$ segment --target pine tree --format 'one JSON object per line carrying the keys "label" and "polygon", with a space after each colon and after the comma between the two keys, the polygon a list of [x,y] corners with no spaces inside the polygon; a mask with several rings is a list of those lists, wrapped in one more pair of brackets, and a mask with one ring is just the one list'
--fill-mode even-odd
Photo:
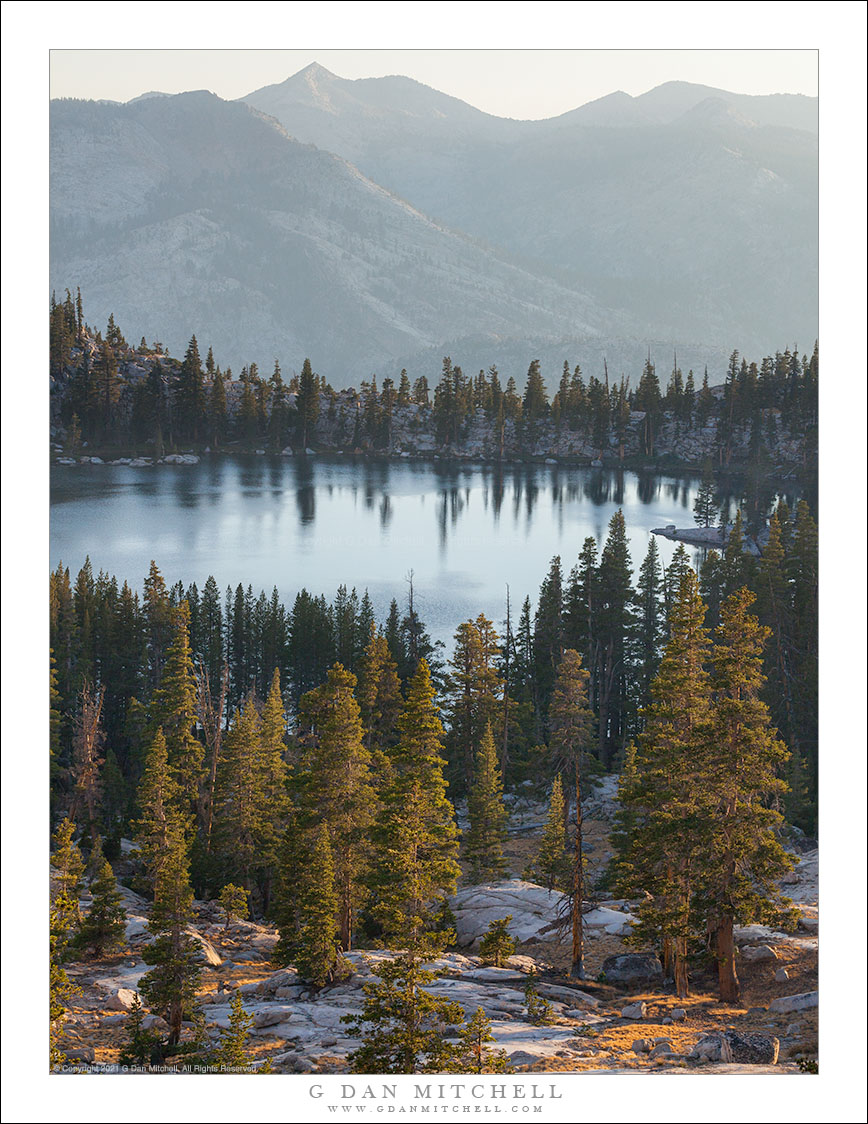
{"label": "pine tree", "polygon": [[270,809],[268,803],[267,777],[263,767],[259,717],[253,697],[249,697],[242,710],[236,712],[224,744],[223,760],[218,768],[214,831],[215,849],[221,861],[221,871],[225,877],[238,878],[245,889],[250,890],[260,863],[265,840],[273,837]]}
{"label": "pine tree", "polygon": [[630,940],[642,947],[661,943],[665,973],[673,975],[678,996],[688,995],[687,959],[691,944],[700,930],[690,896],[694,869],[703,850],[704,810],[694,775],[694,763],[706,754],[711,736],[711,685],[706,665],[711,644],[703,624],[706,609],[699,598],[697,577],[691,568],[684,573],[677,598],[670,613],[670,638],[651,688],[652,703],[644,712],[645,728],[621,778],[620,795],[629,820],[622,819],[618,835],[621,848],[616,865],[615,884],[627,895],[646,893]]}
{"label": "pine tree", "polygon": [[756,567],[755,561],[745,549],[743,529],[742,514],[739,509],[728,535],[723,560],[723,590],[725,597],[744,586],[753,587]]}
{"label": "pine tree", "polygon": [[180,800],[192,811],[201,812],[201,786],[204,779],[204,747],[193,733],[197,719],[197,690],[189,637],[189,608],[186,601],[182,601],[174,613],[174,635],[166,653],[166,661],[152,705],[153,722],[162,728],[166,743],[169,763],[178,786]]}
{"label": "pine tree", "polygon": [[302,450],[306,448],[312,438],[320,410],[319,390],[316,377],[313,373],[309,358],[305,358],[299,382],[299,388],[297,396],[297,416],[300,433]]}
{"label": "pine tree", "polygon": [[637,600],[638,614],[636,638],[637,642],[637,660],[643,697],[647,696],[650,684],[656,672],[659,662],[663,628],[663,609],[662,605],[663,579],[656,540],[652,534],[649,543],[648,551],[640,569],[637,585]]}
{"label": "pine tree", "polygon": [[630,717],[631,683],[633,670],[630,662],[635,626],[635,595],[632,585],[632,570],[623,512],[619,509],[611,518],[606,542],[601,553],[598,580],[599,609],[598,616],[598,669],[596,675],[599,722],[598,736],[600,761],[608,771],[616,766],[626,740]]}
{"label": "pine tree", "polygon": [[566,852],[567,840],[565,827],[566,821],[565,803],[561,775],[557,773],[554,779],[549,805],[548,815],[537,856],[525,876],[534,879],[549,890],[567,890],[572,879],[572,865]]}
{"label": "pine tree", "polygon": [[80,924],[81,916],[79,902],[85,865],[78,846],[74,841],[75,824],[67,817],[58,826],[53,837],[53,849],[50,860],[55,872],[54,876],[56,889],[53,895],[53,908],[57,932],[64,947]]}
{"label": "pine tree", "polygon": [[148,1066],[155,1053],[159,1051],[161,1045],[159,1037],[152,1031],[143,1029],[144,1009],[137,991],[124,1025],[127,1038],[120,1051],[119,1062],[120,1066],[132,1066],[143,1067]]}
{"label": "pine tree", "polygon": [[662,402],[659,383],[654,365],[649,357],[645,363],[635,397],[635,408],[645,413],[642,425],[643,454],[650,457],[654,455],[654,447],[658,429],[662,415]]}
{"label": "pine tree", "polygon": [[247,1048],[249,1032],[254,1020],[252,1015],[245,1011],[240,990],[235,990],[230,1004],[229,1027],[222,1035],[218,1046],[214,1054],[213,1063],[221,1073],[250,1073],[252,1059]]}
{"label": "pine tree", "polygon": [[707,626],[712,629],[716,628],[719,622],[719,612],[722,596],[723,577],[721,556],[717,551],[709,550],[700,568],[700,589],[703,602],[707,605],[708,609],[706,620]]}
{"label": "pine tree", "polygon": [[107,439],[111,433],[115,420],[115,414],[121,391],[121,380],[118,373],[117,358],[108,340],[103,343],[94,365],[94,376],[100,404],[101,422],[101,431],[103,439]]}
{"label": "pine tree", "polygon": [[376,810],[375,797],[370,769],[370,755],[364,745],[360,709],[353,695],[357,678],[338,664],[329,671],[326,684],[303,696],[301,707],[302,724],[311,732],[294,777],[294,785],[301,826],[307,830],[324,822],[329,828],[339,902],[339,925],[341,948],[346,951],[352,947],[355,914],[362,899],[368,847],[368,832]]}
{"label": "pine tree", "polygon": [[281,691],[279,670],[275,669],[260,721],[260,762],[264,800],[264,812],[260,839],[259,884],[265,911],[269,908],[273,878],[276,870],[281,839],[289,811],[289,797],[287,787],[291,769],[286,759],[286,718]]}
{"label": "pine tree", "polygon": [[298,934],[295,942],[294,961],[299,974],[319,988],[339,978],[347,972],[346,964],[340,953],[336,922],[339,906],[339,899],[335,885],[335,871],[328,828],[323,822],[314,835],[307,862],[302,869],[298,897]]}
{"label": "pine tree", "polygon": [[66,818],[58,827],[54,835],[51,864],[55,872],[49,916],[50,957],[49,962],[49,1058],[51,1067],[63,1064],[66,1058],[59,1045],[67,1003],[79,990],[70,980],[63,966],[68,954],[68,948],[80,921],[79,896],[84,865],[81,855],[73,839],[75,825]]}
{"label": "pine tree", "polygon": [[373,910],[387,938],[415,944],[432,925],[439,902],[454,890],[460,870],[457,862],[458,834],[452,805],[447,797],[442,754],[443,729],[437,714],[434,691],[426,661],[422,659],[408,687],[406,704],[398,723],[398,741],[391,753],[391,777],[381,793],[382,809],[372,830],[375,852],[371,878],[375,899]]}
{"label": "pine tree", "polygon": [[197,341],[194,335],[189,342],[179,374],[176,400],[182,434],[189,439],[198,440],[205,422],[205,394],[204,373],[199,353]]}
{"label": "pine tree", "polygon": [[564,643],[563,592],[563,580],[560,556],[556,556],[552,561],[547,574],[541,585],[534,621],[533,642],[533,654],[540,721],[546,715],[557,669],[562,655]]}
{"label": "pine tree", "polygon": [[249,891],[242,887],[229,883],[220,890],[219,901],[226,915],[225,929],[228,930],[233,917],[243,920],[248,917],[248,903]]}
{"label": "pine tree", "polygon": [[544,381],[541,374],[539,360],[532,360],[528,371],[526,387],[522,405],[522,417],[531,422],[546,415],[549,409],[548,400]]}
{"label": "pine tree", "polygon": [[596,539],[590,536],[585,539],[576,565],[571,572],[564,602],[564,641],[566,645],[579,651],[590,674],[589,687],[589,699],[596,700],[596,646],[599,620],[599,581]]}
{"label": "pine tree", "polygon": [[164,580],[155,562],[152,559],[148,575],[144,581],[143,605],[148,656],[148,670],[147,681],[150,689],[155,688],[159,683],[163,673],[166,651],[172,639],[174,624],[174,615]]}
{"label": "pine tree", "polygon": [[778,840],[784,817],[769,803],[787,789],[780,775],[789,754],[771,724],[767,707],[759,696],[763,683],[762,648],[770,633],[748,612],[756,597],[745,587],[731,595],[721,607],[721,621],[712,655],[712,684],[715,694],[713,735],[707,744],[707,756],[694,765],[694,784],[701,787],[708,814],[704,818],[708,835],[705,861],[696,876],[709,931],[714,934],[721,1002],[737,1003],[739,996],[732,925],[757,923],[773,925],[794,921],[777,892],[776,882],[793,864]]}
{"label": "pine tree", "polygon": [[77,947],[91,950],[97,958],[105,952],[123,947],[125,939],[126,912],[111,865],[107,860],[103,860],[97,876],[91,883],[92,902],[90,909],[80,927],[76,940]]}
{"label": "pine tree", "polygon": [[710,459],[706,459],[703,465],[701,482],[693,505],[694,517],[697,526],[708,528],[714,524],[719,505],[715,485],[713,469]]}
{"label": "pine tree", "polygon": [[550,1002],[539,995],[534,979],[533,974],[524,989],[526,1017],[528,1022],[537,1026],[549,1025],[552,1021],[552,1008]]}
{"label": "pine tree", "polygon": [[484,961],[490,962],[496,967],[500,967],[515,953],[515,942],[509,931],[509,924],[513,918],[511,914],[499,919],[495,919],[490,922],[487,932],[481,939],[479,948],[480,956]]}
{"label": "pine tree", "polygon": [[65,955],[66,941],[63,935],[63,921],[58,919],[53,906],[50,915],[49,1002],[49,1063],[51,1067],[63,1065],[68,1059],[59,1044],[62,1033],[62,1025],[69,1001],[81,991],[69,978],[62,965]]}
{"label": "pine tree", "polygon": [[666,622],[665,633],[668,641],[670,633],[670,618],[673,607],[677,601],[684,576],[693,569],[691,565],[687,551],[683,543],[679,543],[674,553],[671,561],[664,573],[664,598],[666,609]]}
{"label": "pine tree", "polygon": [[208,407],[208,421],[210,432],[210,442],[214,449],[218,448],[226,433],[228,418],[226,391],[224,378],[219,369],[212,375]]}
{"label": "pine tree", "polygon": [[387,637],[372,626],[368,642],[360,664],[357,693],[365,735],[365,743],[374,760],[383,767],[387,749],[394,744],[395,729],[402,702],[401,690],[396,661],[391,653]]}
{"label": "pine tree", "polygon": [[168,1046],[175,1046],[179,1043],[184,1015],[193,1006],[200,975],[196,947],[192,938],[186,931],[191,917],[193,894],[189,879],[188,845],[181,819],[175,817],[169,822],[164,846],[159,858],[154,888],[154,899],[148,927],[156,936],[154,943],[146,947],[142,957],[152,969],[140,979],[140,988],[150,1007],[160,1013],[169,1024]]}
{"label": "pine tree", "polygon": [[449,1028],[463,1023],[464,1015],[460,1005],[434,996],[423,988],[438,979],[439,973],[422,968],[423,958],[437,953],[437,947],[428,943],[425,948],[413,949],[397,957],[374,965],[372,970],[380,979],[379,983],[364,985],[365,998],[361,1015],[344,1017],[350,1035],[362,1038],[362,1045],[348,1057],[352,1073],[408,1074],[449,1072],[456,1059],[456,1048],[446,1041]]}
{"label": "pine tree", "polygon": [[507,811],[503,801],[503,786],[490,723],[486,723],[476,760],[475,776],[468,796],[469,829],[464,838],[464,857],[471,867],[467,879],[472,883],[479,883],[496,879],[505,873],[507,866],[503,853],[506,837]]}
{"label": "pine tree", "polygon": [[509,1073],[514,1072],[504,1050],[492,1050],[488,1044],[495,1041],[491,1031],[491,1023],[482,1007],[478,1007],[471,1019],[465,1023],[457,1049],[458,1055],[454,1072],[469,1074],[498,1073]]}
{"label": "pine tree", "polygon": [[180,818],[178,807],[179,787],[169,767],[167,747],[162,728],[158,728],[148,750],[138,793],[139,818],[134,825],[137,840],[150,883],[154,886],[169,846],[170,833]]}
{"label": "pine tree", "polygon": [[475,620],[460,624],[455,635],[455,648],[447,681],[447,712],[450,729],[447,742],[456,779],[463,788],[469,788],[473,775],[474,757],[486,727],[494,722],[501,706],[503,683],[497,668],[498,636],[491,622],[481,613]]}
{"label": "pine tree", "polygon": [[560,664],[550,707],[550,746],[557,768],[565,773],[572,773],[576,814],[576,825],[571,890],[572,958],[571,975],[584,979],[583,950],[582,907],[584,892],[584,867],[582,825],[582,793],[587,781],[593,730],[593,715],[587,703],[587,681],[590,674],[581,665],[581,656],[574,649],[566,649]]}

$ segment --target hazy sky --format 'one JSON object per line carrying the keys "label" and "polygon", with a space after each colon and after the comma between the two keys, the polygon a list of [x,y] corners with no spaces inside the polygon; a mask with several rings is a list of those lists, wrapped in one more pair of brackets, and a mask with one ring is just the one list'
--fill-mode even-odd
{"label": "hazy sky", "polygon": [[685,80],[749,94],[790,93],[817,95],[817,50],[196,50],[53,50],[50,56],[51,97],[105,98],[122,102],[152,89],[171,93],[204,88],[231,100],[266,85],[282,81],[315,60],[338,76],[350,79],[397,74],[409,76],[498,116],[533,118],[554,116],[618,89],[635,96],[668,80]]}

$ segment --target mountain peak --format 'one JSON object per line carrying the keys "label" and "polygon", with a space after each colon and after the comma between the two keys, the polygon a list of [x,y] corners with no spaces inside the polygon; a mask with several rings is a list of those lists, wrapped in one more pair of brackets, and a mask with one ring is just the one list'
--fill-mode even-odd
{"label": "mountain peak", "polygon": [[143,101],[156,98],[162,98],[171,97],[172,95],[166,92],[153,90],[152,91],[148,91],[128,100],[126,104],[131,105]]}
{"label": "mountain peak", "polygon": [[331,72],[316,61],[315,61],[296,73],[290,80],[322,81],[333,81],[340,80],[337,75]]}

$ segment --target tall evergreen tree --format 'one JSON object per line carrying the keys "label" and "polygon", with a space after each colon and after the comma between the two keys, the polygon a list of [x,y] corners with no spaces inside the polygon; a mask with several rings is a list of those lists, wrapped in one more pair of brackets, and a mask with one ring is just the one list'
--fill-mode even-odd
{"label": "tall evergreen tree", "polygon": [[116,354],[106,339],[103,343],[95,363],[93,373],[100,404],[100,429],[103,440],[108,440],[114,430],[116,409],[120,398],[122,381],[119,375]]}
{"label": "tall evergreen tree", "polygon": [[223,758],[219,768],[214,827],[215,843],[220,860],[221,881],[238,878],[245,889],[252,889],[262,861],[265,842],[273,837],[268,780],[263,760],[260,721],[254,699],[250,696],[243,708],[235,713],[233,722],[225,740]]}
{"label": "tall evergreen tree", "polygon": [[173,1047],[179,1043],[185,1014],[190,1012],[194,1002],[200,974],[197,958],[197,947],[187,931],[192,912],[193,894],[189,878],[188,845],[182,821],[176,817],[168,824],[164,847],[160,854],[154,885],[154,899],[148,926],[157,939],[143,951],[143,959],[152,969],[141,978],[139,986],[150,1007],[161,1014],[169,1024],[168,1046]]}
{"label": "tall evergreen tree", "polygon": [[632,571],[623,512],[619,509],[611,518],[606,542],[601,554],[599,567],[598,660],[597,680],[599,725],[598,738],[600,761],[608,771],[618,764],[627,736],[631,717],[632,643],[635,627],[635,595],[632,585]]}
{"label": "tall evergreen tree", "polygon": [[719,506],[716,489],[712,464],[710,459],[706,459],[703,465],[701,482],[693,505],[694,517],[697,526],[707,528],[714,524]]}
{"label": "tall evergreen tree", "polygon": [[354,694],[357,678],[337,663],[329,672],[326,683],[302,697],[301,724],[310,732],[293,779],[302,827],[309,829],[323,821],[329,828],[339,902],[339,925],[341,949],[351,949],[356,912],[363,898],[364,877],[367,864],[368,834],[376,809],[370,766],[371,757],[365,746],[360,712]]}
{"label": "tall evergreen tree", "polygon": [[312,439],[320,410],[320,398],[317,379],[312,370],[310,360],[305,358],[302,369],[296,403],[297,409],[297,420],[302,449],[306,448]]}
{"label": "tall evergreen tree", "polygon": [[530,365],[527,376],[527,381],[522,406],[522,415],[525,420],[531,422],[546,415],[549,410],[548,398],[540,369],[540,360],[533,360]]}
{"label": "tall evergreen tree", "polygon": [[557,670],[562,656],[564,644],[563,595],[563,580],[560,556],[552,559],[547,575],[541,585],[534,621],[533,642],[533,653],[538,709],[538,731],[541,735]]}
{"label": "tall evergreen tree", "polygon": [[382,808],[371,832],[376,852],[372,866],[373,910],[387,939],[416,944],[432,926],[439,903],[453,891],[460,871],[457,862],[458,834],[452,805],[447,797],[442,752],[443,728],[437,714],[434,691],[427,662],[423,659],[408,686],[406,703],[398,723],[398,742],[391,752],[391,778],[381,794]]}
{"label": "tall evergreen tree", "polygon": [[158,727],[147,753],[138,793],[139,818],[135,824],[135,835],[151,886],[155,884],[169,846],[171,833],[179,822],[183,827],[186,822],[179,812],[179,785],[169,766],[167,746],[162,729]]}
{"label": "tall evergreen tree", "polygon": [[616,866],[616,885],[627,894],[646,893],[631,939],[647,947],[648,943],[662,945],[664,971],[674,977],[677,995],[688,995],[688,953],[699,928],[690,896],[696,866],[703,852],[705,827],[701,794],[694,777],[694,762],[706,755],[711,734],[711,685],[706,665],[711,644],[703,624],[706,609],[699,597],[697,577],[692,570],[686,571],[670,615],[670,638],[651,688],[652,703],[644,712],[645,728],[638,740],[638,749],[628,755],[629,767],[621,776],[620,798],[628,823],[622,822],[619,834],[622,846]]}
{"label": "tall evergreen tree", "polygon": [[335,873],[328,827],[323,822],[312,836],[308,862],[302,868],[298,897],[298,915],[299,929],[295,942],[295,965],[301,976],[319,988],[345,974],[347,970],[340,952],[336,921],[340,901],[335,886]]}
{"label": "tall evergreen tree", "polygon": [[590,674],[581,666],[581,656],[574,649],[566,649],[560,664],[550,706],[550,746],[558,769],[565,773],[571,772],[575,805],[576,821],[571,893],[572,951],[571,975],[584,979],[584,955],[582,917],[582,908],[584,893],[584,872],[582,810],[581,804],[583,792],[586,788],[593,735],[593,716],[587,702],[587,681]]}
{"label": "tall evergreen tree", "polygon": [[636,638],[637,642],[637,662],[643,701],[647,701],[648,690],[658,667],[663,633],[663,578],[656,539],[652,534],[649,543],[648,551],[640,569],[637,585],[637,602],[638,614]]}
{"label": "tall evergreen tree", "polygon": [[387,637],[371,625],[369,639],[360,663],[357,693],[365,735],[365,743],[373,758],[385,766],[385,752],[394,742],[396,724],[402,703],[401,688],[396,661],[391,653]]}
{"label": "tall evergreen tree", "polygon": [[468,796],[469,829],[464,838],[464,856],[470,865],[469,882],[476,883],[497,879],[508,869],[503,854],[506,837],[507,811],[503,801],[503,785],[490,723],[485,727],[476,759],[475,775]]}
{"label": "tall evergreen tree", "polygon": [[177,410],[182,434],[187,438],[195,441],[199,440],[206,422],[206,400],[204,374],[195,334],[190,340],[180,370],[176,395]]}
{"label": "tall evergreen tree", "polygon": [[654,456],[655,444],[662,414],[662,402],[659,383],[655,367],[649,356],[645,364],[636,393],[634,405],[637,410],[645,412],[641,430],[642,442],[642,450],[645,456]]}
{"label": "tall evergreen tree", "polygon": [[572,877],[572,865],[566,851],[567,843],[566,829],[567,815],[561,773],[557,772],[552,786],[547,819],[536,858],[528,870],[526,876],[536,880],[549,890],[566,890],[571,887]]}
{"label": "tall evergreen tree", "polygon": [[742,515],[740,509],[736,514],[734,522],[729,531],[723,558],[723,592],[727,596],[739,588],[753,585],[756,566],[754,558],[745,549]]}
{"label": "tall evergreen tree", "polygon": [[703,914],[708,917],[708,931],[713,933],[718,964],[720,1001],[734,1004],[739,998],[733,931],[734,924],[780,924],[794,919],[782,902],[775,882],[793,865],[778,839],[784,818],[770,803],[787,789],[780,775],[789,754],[771,724],[767,707],[759,697],[763,682],[761,650],[770,633],[748,612],[756,597],[744,587],[730,596],[721,607],[721,621],[712,655],[712,684],[715,694],[712,737],[706,742],[707,755],[693,765],[694,782],[708,808],[704,818],[708,837],[696,875]]}
{"label": "tall evergreen tree", "polygon": [[491,622],[481,613],[476,619],[459,625],[455,635],[455,648],[447,678],[447,711],[450,728],[447,743],[456,779],[461,787],[468,788],[472,781],[474,757],[487,725],[494,725],[501,703],[503,684],[497,664],[499,654],[498,636]]}
{"label": "tall evergreen tree", "polygon": [[[225,437],[228,425],[228,412],[224,376],[218,368],[211,377],[208,401],[207,417],[210,435],[209,439],[211,446],[215,449],[219,448]],[[209,348],[209,357],[211,353]]]}
{"label": "tall evergreen tree", "polygon": [[52,895],[52,906],[55,929],[58,935],[58,945],[64,948],[80,924],[81,916],[79,902],[85,865],[78,846],[74,840],[75,824],[67,817],[58,826],[52,838],[53,847],[50,860],[54,872],[55,888]]}
{"label": "tall evergreen tree", "polygon": [[183,600],[174,613],[174,636],[167,650],[165,665],[152,704],[153,723],[163,728],[170,764],[179,788],[179,795],[189,809],[201,814],[201,785],[204,778],[204,747],[194,734],[197,717],[197,690],[191,649],[189,642],[189,606]]}

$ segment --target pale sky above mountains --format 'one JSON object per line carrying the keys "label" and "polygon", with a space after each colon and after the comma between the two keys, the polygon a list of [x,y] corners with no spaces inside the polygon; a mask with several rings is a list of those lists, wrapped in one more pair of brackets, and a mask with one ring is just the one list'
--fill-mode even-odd
{"label": "pale sky above mountains", "polygon": [[87,50],[61,49],[50,52],[50,96],[125,101],[151,90],[173,93],[206,88],[226,99],[239,98],[263,86],[282,81],[315,61],[341,78],[351,79],[399,74],[410,77],[497,116],[536,119],[554,116],[619,89],[635,97],[666,81],[687,81],[747,94],[793,93],[817,96],[818,54],[815,50],[241,50]]}

